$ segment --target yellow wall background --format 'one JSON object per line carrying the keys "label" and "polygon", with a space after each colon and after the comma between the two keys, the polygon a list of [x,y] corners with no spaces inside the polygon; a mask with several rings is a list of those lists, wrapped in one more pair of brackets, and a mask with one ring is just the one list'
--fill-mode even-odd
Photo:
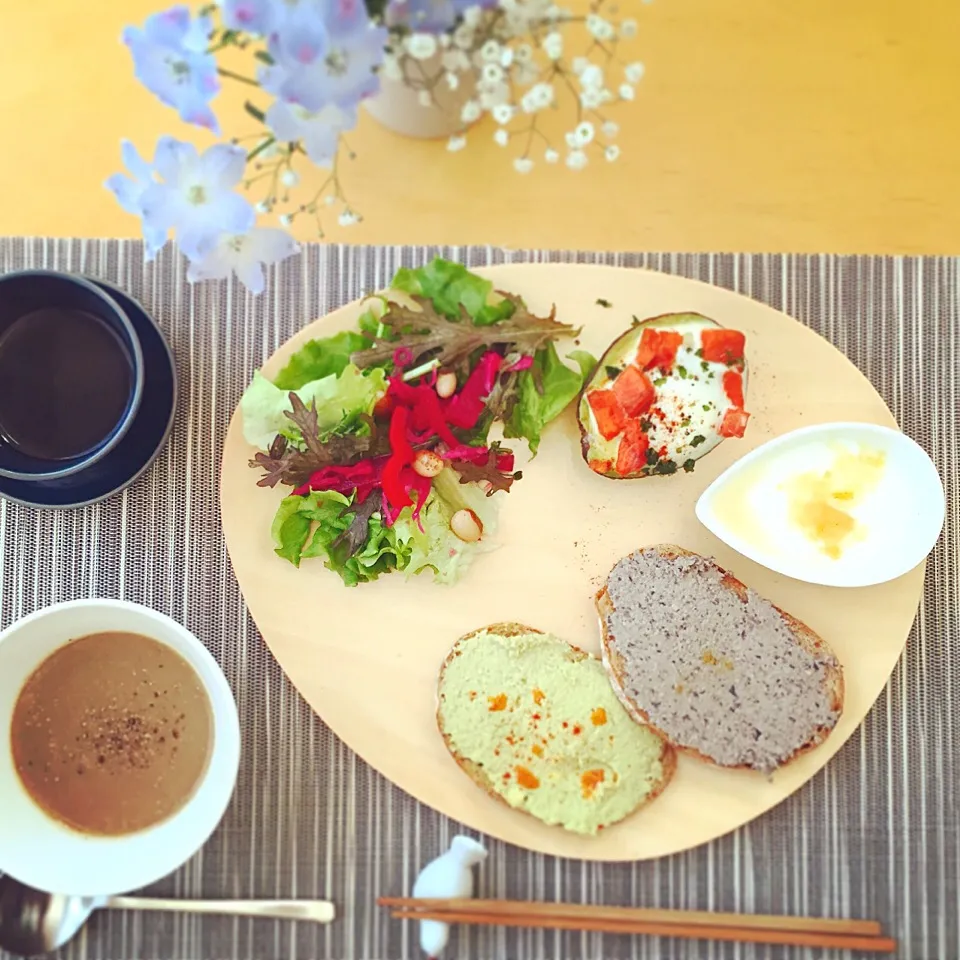
{"label": "yellow wall background", "polygon": [[[365,222],[327,231],[331,241],[379,243],[486,243],[503,246],[654,250],[742,250],[958,254],[960,248],[960,4],[953,0],[727,0],[619,0],[623,15],[634,5],[641,32],[628,51],[648,67],[635,102],[617,110],[623,156],[615,165],[594,160],[583,173],[543,166],[526,176],[514,172],[510,159],[491,139],[493,125],[477,128],[466,151],[450,155],[440,143],[400,139],[365,116],[350,141],[358,156],[344,171],[343,184]],[[0,114],[5,142],[0,152],[0,234],[134,236],[140,224],[119,209],[101,182],[120,167],[119,140],[127,136],[148,156],[163,132],[204,144],[210,136],[191,132],[134,79],[128,50],[118,41],[122,28],[167,5],[167,0],[34,0],[6,4],[0,43]],[[239,89],[213,101],[226,133],[240,135],[255,129],[242,112]],[[297,231],[303,240],[316,237],[307,222]]]}

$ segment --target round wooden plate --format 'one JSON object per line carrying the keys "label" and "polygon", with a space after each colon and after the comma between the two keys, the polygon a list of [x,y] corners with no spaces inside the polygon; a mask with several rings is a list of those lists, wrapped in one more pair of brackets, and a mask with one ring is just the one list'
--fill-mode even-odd
{"label": "round wooden plate", "polygon": [[[222,515],[230,557],[251,613],[271,650],[298,690],[339,737],[382,774],[424,803],[482,832],[537,852],[594,860],[626,861],[669,855],[712,840],[750,821],[790,795],[822,768],[859,725],[882,689],[904,647],[921,596],[923,564],[896,581],[866,589],[823,588],[785,579],[735,554],[700,526],[694,515],[695,499],[722,470],[758,444],[799,426],[842,419],[897,426],[888,408],[864,376],[836,349],[797,321],[758,302],[699,282],[645,271],[596,266],[516,265],[480,270],[500,288],[522,295],[534,312],[547,313],[555,303],[559,320],[584,327],[579,342],[596,356],[637,317],[693,310],[746,333],[750,379],[747,406],[753,415],[744,440],[728,440],[698,463],[693,474],[615,482],[594,475],[580,458],[574,404],[547,429],[539,453],[529,465],[519,456],[524,476],[501,501],[499,549],[481,557],[453,588],[396,573],[350,590],[317,559],[297,569],[274,554],[269,528],[282,491],[258,488],[238,412],[226,438],[221,483]],[[665,540],[714,557],[741,580],[812,627],[830,643],[845,667],[846,701],[843,716],[827,742],[772,776],[725,770],[682,757],[675,779],[655,803],[593,839],[551,828],[494,800],[471,783],[447,753],[435,725],[435,687],[439,666],[458,636],[495,621],[516,621],[556,634],[593,653],[600,651],[594,595],[616,560],[637,548]],[[263,368],[272,376],[305,341],[352,327],[362,308],[353,303],[308,326],[278,351]]]}

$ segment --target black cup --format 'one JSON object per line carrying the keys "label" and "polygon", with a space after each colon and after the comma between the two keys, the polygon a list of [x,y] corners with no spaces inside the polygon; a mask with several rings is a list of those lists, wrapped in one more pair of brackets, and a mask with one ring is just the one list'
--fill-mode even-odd
{"label": "black cup", "polygon": [[[75,474],[104,457],[125,436],[140,406],[145,370],[139,341],[128,317],[112,297],[81,277],[52,271],[33,270],[0,275],[0,370],[7,371],[0,379],[0,475],[19,480],[47,480]],[[66,456],[42,449],[45,439],[65,430],[68,422],[78,425],[76,443]],[[69,351],[74,343],[102,344],[102,350],[92,360],[109,358],[111,377],[105,377],[106,364],[91,361],[91,356],[80,352],[73,363]],[[11,410],[19,425],[16,432],[4,419],[4,410]],[[25,416],[35,437],[25,434]],[[81,330],[88,340],[78,340]]]}

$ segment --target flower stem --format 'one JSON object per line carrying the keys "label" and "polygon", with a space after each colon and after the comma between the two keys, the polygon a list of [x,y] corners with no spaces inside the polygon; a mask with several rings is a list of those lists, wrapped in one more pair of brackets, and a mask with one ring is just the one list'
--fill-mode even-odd
{"label": "flower stem", "polygon": [[248,162],[253,159],[276,142],[274,137],[270,137],[263,141],[256,147],[248,153],[247,158]]}
{"label": "flower stem", "polygon": [[239,74],[221,67],[218,67],[218,74],[247,84],[259,87],[259,84],[257,80]]}

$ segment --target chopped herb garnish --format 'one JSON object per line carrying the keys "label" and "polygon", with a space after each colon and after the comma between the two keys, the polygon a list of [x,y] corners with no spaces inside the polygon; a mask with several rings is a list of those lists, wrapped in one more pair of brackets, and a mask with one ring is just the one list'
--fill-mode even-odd
{"label": "chopped herb garnish", "polygon": [[651,466],[659,462],[659,456],[656,450],[648,448],[645,455],[646,463]]}
{"label": "chopped herb garnish", "polygon": [[681,365],[677,365],[677,372],[682,379],[686,379],[688,377],[688,373],[685,367]]}
{"label": "chopped herb garnish", "polygon": [[596,304],[602,307],[607,308],[612,307],[612,303],[604,298],[599,298],[596,300]]}
{"label": "chopped herb garnish", "polygon": [[703,411],[708,412],[712,409],[713,405],[710,403],[705,403],[703,406]]}
{"label": "chopped herb garnish", "polygon": [[660,387],[665,385],[667,381],[667,377],[659,377],[653,381],[655,387]]}
{"label": "chopped herb garnish", "polygon": [[697,348],[694,352],[697,357],[702,359],[703,355],[703,351],[702,348]]}
{"label": "chopped herb garnish", "polygon": [[674,461],[665,459],[658,462],[655,468],[654,473],[661,475],[670,475],[677,472],[677,465]]}
{"label": "chopped herb garnish", "polygon": [[705,372],[709,370],[709,363],[706,361],[701,361],[701,366],[703,371]]}
{"label": "chopped herb garnish", "polygon": [[697,435],[692,438],[690,445],[693,449],[705,442],[706,438],[702,435]]}
{"label": "chopped herb garnish", "polygon": [[623,372],[623,368],[611,365],[607,365],[604,369],[606,374],[609,379],[614,380]]}
{"label": "chopped herb garnish", "polygon": [[642,322],[636,315],[632,315],[632,326],[634,327],[639,326]]}
{"label": "chopped herb garnish", "polygon": [[683,468],[685,472],[693,472],[695,465],[695,461],[692,459],[687,459],[683,464]]}
{"label": "chopped herb garnish", "polygon": [[652,428],[652,422],[647,419],[641,419],[640,424],[641,430],[645,432],[649,432]]}
{"label": "chopped herb garnish", "polygon": [[690,426],[691,420],[690,416],[685,418],[680,421],[680,427],[686,427]]}

